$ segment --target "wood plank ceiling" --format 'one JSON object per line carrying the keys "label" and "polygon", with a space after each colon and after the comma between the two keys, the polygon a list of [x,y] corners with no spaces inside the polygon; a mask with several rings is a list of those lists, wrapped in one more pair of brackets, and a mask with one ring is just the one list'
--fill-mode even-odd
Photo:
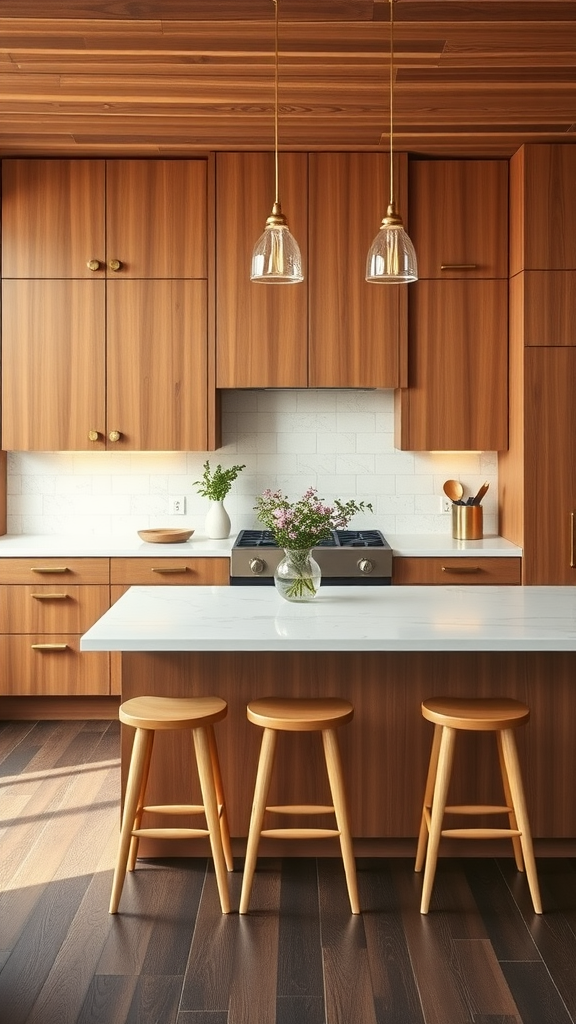
{"label": "wood plank ceiling", "polygon": [[[219,149],[272,149],[273,141],[274,6],[271,0],[0,0],[0,155],[155,155],[183,155]],[[576,142],[576,1],[561,0],[395,0],[395,146],[419,155],[511,155],[524,141]],[[389,0],[280,0],[280,148],[378,150],[388,143]]]}

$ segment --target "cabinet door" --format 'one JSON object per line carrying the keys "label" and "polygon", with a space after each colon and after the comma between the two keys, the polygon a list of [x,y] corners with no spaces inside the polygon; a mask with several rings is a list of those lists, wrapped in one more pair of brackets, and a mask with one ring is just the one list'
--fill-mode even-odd
{"label": "cabinet door", "polygon": [[[205,159],[191,160],[111,160],[106,162],[106,210],[108,274],[134,278],[207,278],[207,163]],[[110,270],[110,260],[121,261],[121,268],[117,271]]]}
{"label": "cabinet door", "polygon": [[510,164],[511,183],[510,198],[510,274],[515,274],[522,270],[576,270],[576,192],[574,185],[576,178],[576,151],[573,146],[560,144],[530,144],[522,146],[512,158]]}
{"label": "cabinet door", "polygon": [[400,416],[396,444],[401,448],[415,450],[499,450],[507,448],[508,428],[507,397],[507,281],[424,281],[413,286],[409,294],[409,387],[398,394]]}
{"label": "cabinet door", "polygon": [[476,557],[471,556],[443,557],[403,557],[393,558],[393,584],[398,585],[520,585],[521,581],[521,559],[513,557]]}
{"label": "cabinet door", "polygon": [[397,387],[401,382],[400,370],[406,344],[407,288],[368,284],[365,279],[366,258],[386,208],[389,192],[389,164],[386,155],[361,153],[313,153],[309,155],[310,194],[309,315],[309,386],[314,387]]}
{"label": "cabinet door", "polygon": [[576,543],[574,519],[576,515],[576,462],[574,455],[576,440],[576,350],[572,348],[561,349],[531,348],[525,353],[525,428],[524,583],[535,585],[576,585],[576,568],[570,564],[576,561]]}
{"label": "cabinet door", "polygon": [[[104,196],[105,164],[103,160],[62,159],[7,159],[2,162],[2,273],[5,278],[89,278],[105,272],[105,235]],[[88,266],[91,260],[97,260],[100,266],[92,271]]]}
{"label": "cabinet door", "polygon": [[60,634],[48,637],[44,634],[9,635],[2,638],[2,654],[3,670],[0,676],[0,695],[33,695],[60,696],[106,695],[110,693],[110,655],[105,652],[80,652],[80,635]]}
{"label": "cabinet door", "polygon": [[[218,153],[216,157],[216,286],[217,345],[216,384],[218,388],[283,387],[306,387],[308,382],[307,361],[307,282],[290,285],[251,283],[250,278],[251,257],[254,245],[263,231],[274,201],[274,156],[269,153]],[[297,153],[281,153],[279,159],[281,200],[290,228],[300,247],[305,278],[308,274],[307,257],[307,155]]]}
{"label": "cabinet door", "polygon": [[207,314],[206,281],[135,281],[115,279],[107,283],[107,435],[115,430],[121,435],[117,442],[109,441],[108,446],[133,450],[202,450],[207,448]]}
{"label": "cabinet door", "polygon": [[576,345],[576,270],[570,271],[526,271],[516,275],[510,281],[510,306],[515,330],[521,330],[523,334],[523,342],[525,346],[535,346],[570,347]]}
{"label": "cabinet door", "polygon": [[[105,425],[105,283],[103,279],[88,281],[3,281],[2,335],[2,413],[3,447],[8,450],[77,450],[102,448]],[[89,439],[90,430],[98,433],[95,442]]]}
{"label": "cabinet door", "polygon": [[485,278],[506,278],[508,274],[508,163],[503,160],[461,160],[419,161],[410,161],[409,173],[410,234],[416,250],[420,279]]}

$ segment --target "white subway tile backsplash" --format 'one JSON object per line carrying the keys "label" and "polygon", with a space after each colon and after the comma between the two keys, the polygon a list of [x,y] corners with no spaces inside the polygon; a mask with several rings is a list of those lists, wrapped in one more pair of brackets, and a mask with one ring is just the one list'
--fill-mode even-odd
{"label": "white subway tile backsplash", "polygon": [[[491,487],[484,501],[485,533],[497,533],[497,452],[455,453],[400,452],[393,447],[393,391],[274,390],[225,392],[222,397],[223,446],[216,452],[162,453],[91,452],[83,453],[8,453],[8,531],[13,534],[77,534],[121,537],[146,527],[171,526],[203,529],[208,503],[195,489],[207,458],[214,465],[247,464],[225,501],[235,530],[257,526],[254,510],[255,498],[267,487],[279,489],[296,499],[311,485],[327,500],[355,498],[373,503],[374,513],[358,514],[352,525],[396,534],[451,533],[451,516],[439,512],[443,481],[449,477],[461,479],[468,493],[474,493],[486,479]],[[170,516],[169,496],[186,495],[186,515]]]}

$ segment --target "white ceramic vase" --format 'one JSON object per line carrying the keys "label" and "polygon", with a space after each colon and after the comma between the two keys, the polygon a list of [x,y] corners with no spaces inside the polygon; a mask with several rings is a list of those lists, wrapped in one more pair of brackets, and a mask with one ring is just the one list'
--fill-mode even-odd
{"label": "white ceramic vase", "polygon": [[229,516],[224,507],[223,501],[212,500],[205,521],[205,531],[208,538],[213,539],[225,539],[230,535],[231,523]]}

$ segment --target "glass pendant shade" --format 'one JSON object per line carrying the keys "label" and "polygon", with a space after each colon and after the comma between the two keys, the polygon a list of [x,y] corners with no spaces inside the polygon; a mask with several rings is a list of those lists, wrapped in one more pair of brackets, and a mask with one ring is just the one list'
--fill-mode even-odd
{"label": "glass pendant shade", "polygon": [[366,267],[366,281],[370,283],[408,283],[418,280],[417,260],[414,246],[403,226],[402,220],[390,204],[386,215],[368,253]]}
{"label": "glass pendant shade", "polygon": [[267,219],[265,229],[254,246],[251,263],[251,281],[261,283],[299,283],[304,280],[301,254],[297,241],[290,232],[286,219],[281,212],[279,203],[274,203],[273,214]]}

